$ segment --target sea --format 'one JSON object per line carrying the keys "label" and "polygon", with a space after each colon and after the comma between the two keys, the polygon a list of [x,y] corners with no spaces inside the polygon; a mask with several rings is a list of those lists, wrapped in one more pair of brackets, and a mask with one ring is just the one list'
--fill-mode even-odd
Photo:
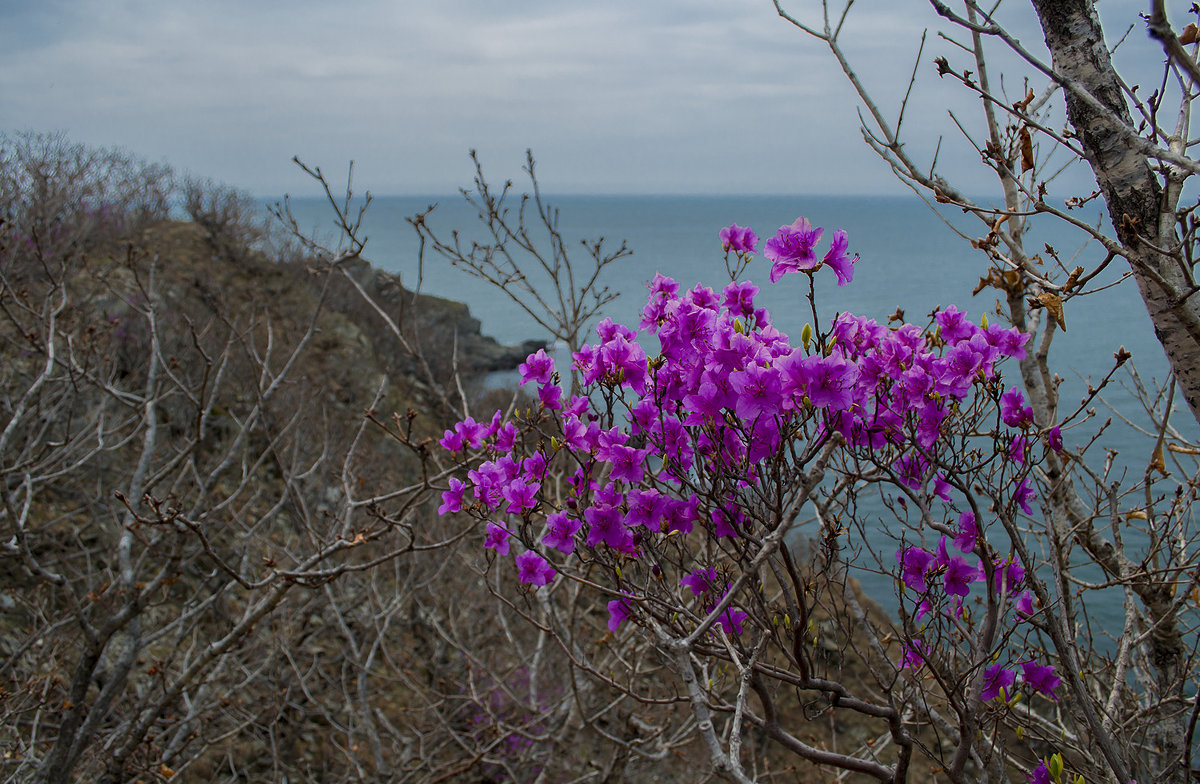
{"label": "sea", "polygon": [[[987,255],[969,242],[985,237],[989,228],[976,218],[942,205],[928,205],[916,196],[646,195],[562,195],[542,197],[555,211],[557,229],[578,272],[590,263],[585,244],[603,240],[603,248],[615,250],[624,244],[631,254],[606,267],[601,283],[620,296],[602,314],[636,328],[648,283],[658,272],[676,279],[685,289],[701,282],[718,290],[729,281],[718,232],[732,223],[753,228],[762,241],[801,216],[825,230],[822,252],[836,228],[847,231],[850,252],[859,255],[852,283],[839,288],[830,269],[816,274],[818,322],[825,326],[840,312],[857,313],[883,323],[900,309],[908,321],[925,326],[933,309],[953,304],[978,322],[983,315],[996,320],[997,290],[977,287],[989,266]],[[1066,431],[1068,447],[1091,438],[1106,420],[1113,420],[1092,452],[1099,466],[1110,451],[1116,472],[1139,478],[1146,469],[1153,445],[1138,390],[1154,390],[1168,377],[1167,363],[1133,281],[1122,279],[1128,269],[1117,260],[1088,285],[1089,295],[1068,300],[1064,309],[1065,330],[1056,334],[1051,351],[1053,369],[1063,377],[1060,410],[1075,410],[1088,390],[1113,369],[1115,353],[1124,347],[1133,359],[1088,407],[1096,411],[1090,421]],[[475,210],[460,193],[444,196],[375,196],[363,217],[360,237],[367,239],[363,256],[375,266],[400,275],[404,286],[466,303],[485,331],[504,344],[545,337],[535,321],[504,294],[460,271],[430,251],[420,260],[420,242],[408,219],[433,207],[425,222],[446,241],[457,231],[463,242],[486,238]],[[1079,230],[1049,216],[1037,216],[1030,224],[1025,245],[1059,281],[1065,277],[1046,247],[1052,248],[1063,266],[1091,269],[1105,258],[1104,250]],[[805,275],[788,275],[774,285],[768,282],[769,263],[759,255],[744,275],[761,287],[756,303],[769,309],[775,326],[795,339],[811,319]],[[289,205],[301,230],[332,247],[339,243],[332,208],[321,198],[292,198]],[[1184,404],[1176,397],[1174,422],[1183,437],[1196,441],[1200,432]],[[1108,229],[1098,209],[1074,211],[1079,220]],[[530,238],[547,248],[547,231],[530,220]],[[1119,596],[1109,616],[1099,619],[1104,627],[1119,628]],[[879,574],[868,590],[893,590],[891,579]],[[493,378],[492,384],[516,384],[515,372]],[[515,196],[509,205],[514,215],[521,205]]]}

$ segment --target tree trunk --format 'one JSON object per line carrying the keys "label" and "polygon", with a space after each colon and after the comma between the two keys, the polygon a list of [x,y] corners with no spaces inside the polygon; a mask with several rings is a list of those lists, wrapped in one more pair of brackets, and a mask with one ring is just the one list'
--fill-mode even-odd
{"label": "tree trunk", "polygon": [[[1148,158],[1131,143],[1134,126],[1111,61],[1093,0],[1033,0],[1056,71],[1063,77],[1068,116],[1095,175],[1119,241],[1130,250],[1130,264],[1156,334],[1162,344],[1179,387],[1194,417],[1200,422],[1200,307],[1192,293],[1192,274],[1180,252],[1161,253],[1178,245],[1173,198],[1164,192]],[[1071,87],[1081,88],[1106,108],[1107,112],[1086,102]]]}
{"label": "tree trunk", "polygon": [[[1134,127],[1092,0],[1032,0],[1053,58],[1054,69],[1062,78],[1069,119],[1102,192],[1119,241],[1129,250],[1130,265],[1157,336],[1163,346],[1180,389],[1196,419],[1200,422],[1200,316],[1195,298],[1187,298],[1192,286],[1191,273],[1182,254],[1177,249],[1175,202],[1178,189],[1169,184],[1165,191],[1152,166],[1153,162],[1132,143]],[[1160,784],[1190,781],[1186,718],[1177,708],[1184,704],[1183,679],[1185,650],[1176,619],[1162,617],[1172,612],[1170,597],[1147,596],[1154,591],[1140,591],[1150,622],[1156,624],[1156,633],[1150,636],[1147,653],[1156,673],[1153,702],[1179,700],[1147,718],[1152,725],[1149,734],[1149,771]],[[1092,105],[1074,90],[1081,88],[1105,108]]]}

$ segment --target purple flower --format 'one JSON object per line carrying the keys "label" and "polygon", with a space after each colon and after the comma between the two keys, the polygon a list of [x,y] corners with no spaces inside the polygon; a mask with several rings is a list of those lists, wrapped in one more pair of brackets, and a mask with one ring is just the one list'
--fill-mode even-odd
{"label": "purple flower", "polygon": [[1045,761],[1043,759],[1039,764],[1031,773],[1026,784],[1053,784],[1049,770]]}
{"label": "purple flower", "polygon": [[645,451],[622,445],[615,445],[608,448],[608,461],[612,464],[611,479],[620,480],[633,484],[639,484],[643,479],[644,475],[643,462],[646,455]]}
{"label": "purple flower", "polygon": [[1060,454],[1063,452],[1064,446],[1060,427],[1057,425],[1049,429],[1046,435],[1046,442],[1050,449],[1056,453]]}
{"label": "purple flower", "polygon": [[574,415],[569,415],[563,418],[563,445],[571,449],[588,450],[588,438],[589,428]]}
{"label": "purple flower", "polygon": [[647,303],[642,312],[642,316],[639,327],[654,333],[667,318],[669,306],[676,301],[679,285],[676,281],[657,272],[655,277],[648,285],[650,292]]}
{"label": "purple flower", "polygon": [[486,527],[486,531],[485,548],[492,549],[496,551],[498,555],[507,555],[510,550],[510,544],[509,540],[510,534],[506,529],[499,525],[489,522]]}
{"label": "purple flower", "polygon": [[1025,575],[1025,569],[1014,555],[1009,561],[1003,561],[998,559],[995,563],[994,583],[997,591],[1010,593],[1022,583]]}
{"label": "purple flower", "polygon": [[627,341],[633,341],[636,337],[636,332],[628,327],[613,321],[612,317],[606,317],[597,325],[596,330],[597,335],[602,343],[608,343],[619,336]]}
{"label": "purple flower", "polygon": [[729,385],[737,395],[735,403],[735,412],[740,419],[751,421],[761,416],[771,417],[780,410],[783,400],[781,374],[774,369],[752,364],[743,371],[735,371],[729,374]]}
{"label": "purple flower", "polygon": [[688,534],[693,530],[695,522],[698,518],[698,499],[694,495],[690,502],[668,498],[664,500],[662,516],[668,532],[678,532],[682,534]]}
{"label": "purple flower", "polygon": [[754,422],[748,443],[747,458],[751,463],[756,463],[775,455],[781,443],[781,435],[778,420],[774,417],[760,418]]}
{"label": "purple flower", "polygon": [[924,665],[925,661],[923,653],[923,645],[920,640],[914,640],[911,647],[905,646],[902,658],[898,664],[900,669],[919,669]]}
{"label": "purple flower", "polygon": [[501,410],[497,409],[494,413],[491,421],[484,431],[484,437],[489,438],[496,434],[501,425],[503,414]]}
{"label": "purple flower", "polygon": [[1005,328],[997,324],[993,324],[988,327],[986,335],[988,343],[996,347],[1000,354],[1022,360],[1026,358],[1025,344],[1030,340],[1030,335],[1022,332],[1014,327]]}
{"label": "purple flower", "polygon": [[1016,611],[1023,616],[1032,616],[1035,611],[1033,601],[1033,597],[1030,591],[1024,591],[1016,602]]}
{"label": "purple flower", "polygon": [[964,511],[960,516],[958,524],[958,532],[954,540],[954,545],[960,552],[969,553],[974,551],[978,535],[976,516],[971,511]]}
{"label": "purple flower", "polygon": [[940,473],[934,476],[933,487],[934,494],[944,502],[949,503],[952,497],[952,488],[945,480],[944,476]]}
{"label": "purple flower", "polygon": [[584,510],[584,516],[589,526],[586,542],[589,547],[595,547],[604,542],[616,550],[625,550],[632,546],[632,533],[623,525],[623,516],[617,508],[607,505],[593,505]]}
{"label": "purple flower", "polygon": [[731,510],[727,507],[722,507],[711,512],[710,517],[712,524],[713,535],[719,538],[737,538],[736,527],[744,523],[744,514],[736,506]]}
{"label": "purple flower", "polygon": [[748,317],[755,314],[753,299],[759,292],[759,288],[750,281],[739,282],[735,281],[728,284],[723,291],[723,299],[722,306],[738,316]]}
{"label": "purple flower", "polygon": [[581,374],[583,385],[591,385],[603,375],[603,367],[600,362],[596,347],[591,344],[586,344],[572,355],[573,365]]}
{"label": "purple flower", "polygon": [[826,357],[803,355],[802,349],[797,349],[779,362],[785,378],[785,393],[807,396],[814,407],[837,411],[849,410],[854,401],[855,384],[859,378],[859,367],[836,353]]}
{"label": "purple flower", "polygon": [[938,313],[936,317],[936,321],[940,328],[939,336],[948,344],[954,344],[960,341],[969,339],[978,329],[975,324],[967,319],[965,312],[959,311],[951,304],[945,310]]}
{"label": "purple flower", "polygon": [[468,447],[476,449],[483,445],[483,440],[488,436],[487,427],[477,422],[471,417],[468,417],[462,421],[454,424],[454,431],[462,438],[462,443]]}
{"label": "purple flower", "polygon": [[617,453],[613,451],[614,447],[626,444],[629,439],[629,435],[618,427],[614,427],[598,432],[595,454],[598,459],[607,462],[615,462]]}
{"label": "purple flower", "polygon": [[497,451],[502,452],[511,452],[515,446],[516,440],[519,433],[517,427],[511,422],[506,422],[498,430],[494,444]]}
{"label": "purple flower", "polygon": [[652,429],[659,419],[664,416],[662,408],[652,397],[648,396],[630,408],[627,417],[630,424],[630,432],[635,435],[648,432]]}
{"label": "purple flower", "polygon": [[984,679],[984,689],[979,698],[985,703],[1001,695],[1003,690],[1010,690],[1016,681],[1016,675],[1014,671],[1005,669],[1002,665],[997,664],[987,668]]}
{"label": "purple flower", "polygon": [[785,273],[815,270],[819,265],[814,248],[824,232],[821,228],[813,229],[806,218],[801,217],[789,226],[782,226],[774,237],[766,241],[763,254],[773,263],[769,278],[772,283],[777,282]]}
{"label": "purple flower", "polygon": [[537,504],[537,494],[540,488],[540,483],[532,483],[519,479],[515,479],[502,488],[501,493],[504,499],[510,502],[506,510],[510,513],[519,514],[528,509],[533,509]]}
{"label": "purple flower", "polygon": [[438,515],[444,515],[448,513],[460,512],[466,485],[459,479],[452,477],[449,480],[449,490],[442,492],[442,497],[443,503],[438,509]]}
{"label": "purple flower", "polygon": [[548,515],[546,522],[547,532],[542,539],[542,544],[548,547],[552,547],[564,553],[571,553],[574,549],[574,536],[582,524],[581,520],[569,517],[565,511],[558,511]]}
{"label": "purple flower", "polygon": [[547,384],[551,379],[555,369],[553,360],[543,349],[539,349],[536,353],[529,355],[525,363],[521,363],[518,368],[521,378],[521,385],[533,381],[539,384]]}
{"label": "purple flower", "polygon": [[562,389],[557,385],[547,384],[539,387],[539,399],[543,407],[549,410],[556,410],[562,408]]}
{"label": "purple flower", "polygon": [[1054,674],[1055,667],[1051,665],[1039,665],[1033,660],[1022,663],[1024,681],[1035,691],[1044,695],[1055,701],[1059,700],[1054,692],[1061,685],[1061,678]]}
{"label": "purple flower", "polygon": [[535,452],[521,462],[521,468],[524,476],[531,481],[540,481],[545,479],[547,472],[547,460],[545,455],[541,452]]}
{"label": "purple flower", "polygon": [[658,530],[658,522],[661,518],[664,504],[664,500],[658,489],[650,488],[645,490],[633,489],[628,492],[626,500],[628,510],[624,522],[627,527],[632,528],[641,526],[654,530]]}
{"label": "purple flower", "polygon": [[897,553],[898,558],[902,566],[902,579],[909,588],[922,593],[927,592],[926,576],[936,559],[934,555],[918,547],[910,547]]}
{"label": "purple flower", "polygon": [[518,570],[518,576],[522,583],[530,584],[536,586],[543,586],[549,583],[556,576],[557,572],[541,555],[534,551],[528,550],[518,555],[515,559]]}
{"label": "purple flower", "polygon": [[621,331],[604,340],[600,353],[600,360],[608,373],[639,395],[645,394],[647,375],[647,357],[640,345],[635,342],[636,335],[627,335]]}
{"label": "purple flower", "polygon": [[729,635],[741,634],[743,630],[743,622],[748,618],[748,614],[738,610],[731,606],[719,615],[715,623],[721,626],[725,633]]}
{"label": "purple flower", "polygon": [[1009,459],[1018,464],[1024,464],[1026,453],[1029,443],[1027,438],[1023,435],[1017,435],[1013,437],[1008,450]]}
{"label": "purple flower", "polygon": [[740,227],[735,223],[722,229],[719,234],[721,243],[726,251],[731,250],[744,253],[754,253],[758,238],[752,229],[748,227]]}
{"label": "purple flower", "polygon": [[563,408],[562,412],[563,416],[574,416],[577,418],[582,417],[588,408],[589,400],[586,396],[576,395],[571,397],[569,403]]}
{"label": "purple flower", "polygon": [[954,397],[962,397],[966,395],[982,365],[982,357],[971,343],[965,341],[954,345],[943,357],[935,360],[933,364],[933,372],[942,391]]}
{"label": "purple flower", "polygon": [[608,628],[610,632],[616,632],[624,621],[632,615],[632,610],[626,601],[622,599],[617,599],[608,602],[608,609],[610,617],[608,623]]}
{"label": "purple flower", "polygon": [[970,593],[970,585],[981,577],[979,569],[960,556],[954,556],[949,559],[943,579],[944,588],[947,594],[965,597]]}
{"label": "purple flower", "polygon": [[919,490],[924,483],[928,462],[922,455],[916,452],[912,452],[901,457],[893,463],[894,467],[901,482],[912,490]]}
{"label": "purple flower", "polygon": [[474,486],[474,496],[483,502],[488,508],[493,510],[498,509],[502,501],[501,486],[508,481],[504,470],[494,462],[487,462],[468,472],[468,477]]}
{"label": "purple flower", "polygon": [[735,394],[728,386],[728,379],[717,379],[706,373],[696,390],[685,395],[683,399],[684,408],[696,415],[688,424],[703,424],[704,418],[709,417],[719,418],[723,407],[733,407],[736,399]]}
{"label": "purple flower", "polygon": [[1031,502],[1037,499],[1033,490],[1030,486],[1027,478],[1021,480],[1014,491],[1013,499],[1026,515],[1032,515],[1033,511],[1031,506]]}
{"label": "purple flower", "polygon": [[698,596],[710,590],[715,582],[718,575],[715,569],[707,568],[699,568],[680,579],[681,585],[688,587],[694,595]]}
{"label": "purple flower", "polygon": [[442,447],[448,451],[453,452],[463,451],[465,445],[461,434],[447,428],[444,432],[443,438],[439,442]]}
{"label": "purple flower", "polygon": [[856,253],[853,258],[849,258],[846,253],[848,242],[846,231],[838,229],[834,233],[830,248],[822,262],[835,271],[839,286],[844,286],[852,281],[853,273],[853,265],[860,259]]}
{"label": "purple flower", "polygon": [[1001,396],[1001,417],[1004,423],[1012,427],[1023,428],[1027,427],[1033,423],[1033,413],[1032,408],[1026,405],[1024,395],[1015,385]]}

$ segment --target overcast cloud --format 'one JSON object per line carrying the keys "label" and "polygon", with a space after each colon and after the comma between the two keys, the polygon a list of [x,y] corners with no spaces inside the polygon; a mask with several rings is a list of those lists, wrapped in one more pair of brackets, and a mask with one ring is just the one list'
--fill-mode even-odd
{"label": "overcast cloud", "polygon": [[[880,193],[903,189],[864,147],[848,85],[827,50],[777,16],[770,0],[503,0],[351,0],[347,2],[215,0],[182,3],[153,0],[0,0],[0,121],[7,130],[64,131],[76,142],[125,148],[142,157],[265,195],[312,190],[290,161],[293,154],[333,172],[355,159],[358,184],[378,193],[445,193],[471,180],[467,149],[476,148],[496,176],[517,176],[525,147],[533,148],[547,192]],[[924,27],[938,23],[922,0],[863,0],[855,5],[845,36],[847,49],[890,116],[895,114]],[[931,159],[937,132],[953,133],[946,111],[975,112],[974,100],[933,73],[932,58],[951,47],[931,34],[905,125],[917,160]],[[984,183],[969,147],[949,138],[940,159],[971,183]],[[1134,22],[1137,3],[1106,0],[1104,9]],[[818,22],[816,0],[791,0],[789,10]]]}

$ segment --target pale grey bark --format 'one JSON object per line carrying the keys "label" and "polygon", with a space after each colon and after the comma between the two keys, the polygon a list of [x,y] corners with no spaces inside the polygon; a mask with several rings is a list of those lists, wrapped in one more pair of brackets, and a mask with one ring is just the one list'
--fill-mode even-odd
{"label": "pale grey bark", "polygon": [[[1166,169],[1166,188],[1154,170],[1162,166],[1129,142],[1135,128],[1092,0],[1033,0],[1067,103],[1068,116],[1097,181],[1149,315],[1181,391],[1193,415],[1200,421],[1200,299],[1196,299],[1192,272],[1177,237],[1175,214],[1183,175]],[[1148,644],[1154,669],[1159,700],[1184,699],[1186,649],[1175,616],[1171,586],[1134,580],[1135,588],[1144,602],[1149,620],[1157,627]],[[1189,777],[1186,761],[1186,714],[1159,716],[1152,736],[1161,751],[1152,758],[1153,773],[1161,781],[1186,781]],[[1099,557],[1109,574],[1128,579],[1127,571]],[[1091,530],[1090,521],[1080,521],[1083,530]]]}
{"label": "pale grey bark", "polygon": [[[1156,334],[1162,344],[1182,394],[1194,416],[1200,421],[1200,301],[1197,297],[1192,270],[1180,248],[1175,219],[1179,188],[1183,176],[1148,156],[1143,146],[1132,143],[1138,137],[1092,0],[1033,0],[1053,61],[1054,71],[1065,90],[1068,116],[1103,195],[1117,238],[1121,241]],[[1161,166],[1166,170],[1167,188],[1163,187],[1155,170]],[[1183,153],[1183,145],[1171,144]]]}

